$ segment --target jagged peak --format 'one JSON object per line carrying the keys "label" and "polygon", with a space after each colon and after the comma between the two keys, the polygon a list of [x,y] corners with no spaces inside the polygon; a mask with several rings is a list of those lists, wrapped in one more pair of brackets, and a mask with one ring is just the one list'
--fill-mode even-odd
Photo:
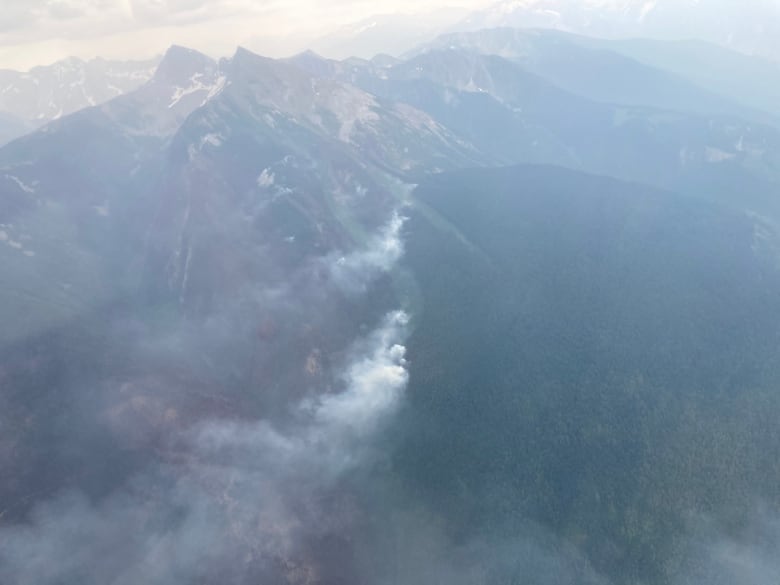
{"label": "jagged peak", "polygon": [[266,83],[271,80],[282,81],[288,84],[292,80],[300,80],[310,74],[290,60],[278,60],[259,55],[243,47],[239,46],[229,64],[231,77],[248,81],[262,81]]}
{"label": "jagged peak", "polygon": [[239,45],[237,47],[231,60],[233,62],[251,61],[250,62],[261,60],[268,61],[272,61],[272,59],[262,56],[244,47]]}
{"label": "jagged peak", "polygon": [[292,59],[312,59],[322,61],[330,61],[330,60],[311,49],[307,49],[292,56]]}
{"label": "jagged peak", "polygon": [[315,76],[331,79],[340,69],[347,62],[341,62],[324,57],[311,50],[307,50],[286,59],[284,61],[304,70],[309,73]]}
{"label": "jagged peak", "polygon": [[166,52],[162,58],[155,74],[155,79],[162,79],[176,82],[183,81],[190,78],[193,74],[215,68],[217,63],[211,58],[206,55],[195,50],[177,45],[172,45]]}
{"label": "jagged peak", "polygon": [[49,65],[41,65],[31,68],[27,73],[34,74],[54,70],[72,70],[83,69],[86,63],[83,59],[74,56],[70,56],[59,60]]}
{"label": "jagged peak", "polygon": [[402,62],[402,60],[388,54],[380,53],[371,58],[370,62],[374,65],[380,67],[388,67],[393,66]]}

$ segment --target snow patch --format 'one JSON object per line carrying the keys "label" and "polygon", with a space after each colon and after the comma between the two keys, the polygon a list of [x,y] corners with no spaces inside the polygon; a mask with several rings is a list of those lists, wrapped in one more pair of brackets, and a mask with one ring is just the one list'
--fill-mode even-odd
{"label": "snow patch", "polygon": [[257,185],[260,187],[268,187],[274,185],[275,181],[275,177],[274,173],[269,170],[271,169],[265,168],[262,172],[257,179]]}
{"label": "snow patch", "polygon": [[705,160],[710,163],[716,163],[721,162],[735,158],[736,155],[734,153],[730,153],[718,148],[708,146],[705,150]]}
{"label": "snow patch", "polygon": [[179,300],[182,305],[185,301],[185,296],[187,289],[189,278],[190,269],[192,257],[192,245],[187,246],[187,253],[185,262],[184,273],[181,286]]}
{"label": "snow patch", "polygon": [[196,73],[190,79],[190,85],[186,87],[176,87],[172,96],[168,108],[172,108],[178,104],[182,99],[189,95],[199,92],[206,92],[206,97],[200,106],[204,105],[223,90],[226,84],[226,76],[219,76],[213,83],[204,83],[203,79],[204,73]]}
{"label": "snow patch", "polygon": [[191,144],[188,148],[188,155],[190,160],[193,160],[198,153],[202,151],[205,146],[208,145],[215,147],[219,147],[224,143],[225,137],[223,134],[217,133],[208,133],[202,137],[197,145]]}
{"label": "snow patch", "polygon": [[221,146],[225,138],[222,134],[216,133],[209,133],[202,137],[200,142],[200,146],[201,150],[206,144],[211,145],[217,147]]}
{"label": "snow patch", "polygon": [[26,184],[17,177],[12,175],[6,174],[5,177],[10,180],[17,184],[20,189],[27,193],[34,193],[35,189],[33,186]]}
{"label": "snow patch", "polygon": [[274,118],[271,114],[267,113],[263,115],[263,120],[266,124],[272,128],[276,128],[276,122]]}
{"label": "snow patch", "polygon": [[219,76],[216,81],[211,87],[207,96],[202,103],[201,107],[209,101],[221,93],[227,84],[227,80],[225,76]]}
{"label": "snow patch", "polygon": [[486,90],[482,88],[477,85],[472,77],[467,85],[463,89],[470,93],[486,93]]}

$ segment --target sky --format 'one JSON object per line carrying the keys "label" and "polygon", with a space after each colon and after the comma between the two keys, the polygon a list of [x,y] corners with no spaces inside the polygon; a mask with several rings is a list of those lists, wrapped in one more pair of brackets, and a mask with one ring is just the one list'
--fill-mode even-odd
{"label": "sky", "polygon": [[215,57],[232,54],[238,44],[271,56],[281,56],[302,49],[307,41],[338,28],[376,14],[429,12],[447,7],[476,8],[490,3],[485,0],[0,0],[0,68],[25,69],[67,57],[145,58],[161,53],[173,43],[201,50]]}

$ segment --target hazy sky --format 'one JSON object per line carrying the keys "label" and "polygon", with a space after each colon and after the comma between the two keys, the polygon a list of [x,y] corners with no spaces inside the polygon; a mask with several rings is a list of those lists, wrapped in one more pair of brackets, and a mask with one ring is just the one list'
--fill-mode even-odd
{"label": "hazy sky", "polygon": [[49,63],[69,55],[88,57],[99,55],[111,58],[144,57],[159,53],[173,43],[200,49],[215,56],[230,54],[239,43],[264,52],[281,54],[297,49],[303,39],[375,14],[398,12],[422,12],[450,6],[473,7],[489,4],[489,0],[0,0],[0,68],[25,69],[35,65]]}

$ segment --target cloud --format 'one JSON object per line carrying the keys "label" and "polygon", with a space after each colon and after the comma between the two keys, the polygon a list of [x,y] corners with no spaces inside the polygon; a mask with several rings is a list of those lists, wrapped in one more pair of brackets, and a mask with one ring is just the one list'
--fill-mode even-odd
{"label": "cloud", "polygon": [[62,20],[66,20],[78,17],[84,14],[80,7],[72,3],[63,1],[50,2],[47,7],[50,17]]}
{"label": "cloud", "polygon": [[91,36],[116,30],[117,24],[127,17],[127,11],[124,3],[119,0],[4,0],[3,9],[0,13],[0,44],[10,44],[16,42],[27,42],[44,38],[44,35],[57,36],[67,36],[75,34],[85,34]]}
{"label": "cloud", "polygon": [[[5,0],[0,18],[0,44],[27,43],[51,38],[85,40],[131,32],[140,33],[156,27],[171,26],[181,27],[233,17],[238,18],[265,15],[276,6],[274,2],[244,2],[229,0],[208,1],[204,0]],[[197,45],[202,33],[193,30],[192,44]],[[164,46],[172,45],[175,39],[168,39]],[[162,31],[162,35],[170,35],[172,31]],[[116,42],[121,43],[121,39],[117,37]]]}
{"label": "cloud", "polygon": [[275,6],[274,2],[257,2],[251,3],[222,0],[217,2],[205,0],[129,0],[130,12],[133,18],[140,24],[184,24],[234,16],[258,15],[273,10]]}
{"label": "cloud", "polygon": [[[4,0],[0,14],[0,68],[28,68],[71,56],[86,58],[97,56],[114,59],[143,59],[161,53],[172,44],[187,46],[217,57],[231,55],[238,45],[248,45],[271,56],[285,56],[305,49],[314,38],[375,14],[402,11],[418,12],[454,4],[443,0],[408,1],[400,2],[340,0],[328,3],[309,0]],[[455,4],[484,5],[488,0],[457,0]]]}
{"label": "cloud", "polygon": [[46,5],[42,2],[27,2],[24,0],[9,0],[3,3],[2,11],[0,11],[0,33],[14,30],[20,28],[26,28],[37,21],[39,17],[39,13]]}

